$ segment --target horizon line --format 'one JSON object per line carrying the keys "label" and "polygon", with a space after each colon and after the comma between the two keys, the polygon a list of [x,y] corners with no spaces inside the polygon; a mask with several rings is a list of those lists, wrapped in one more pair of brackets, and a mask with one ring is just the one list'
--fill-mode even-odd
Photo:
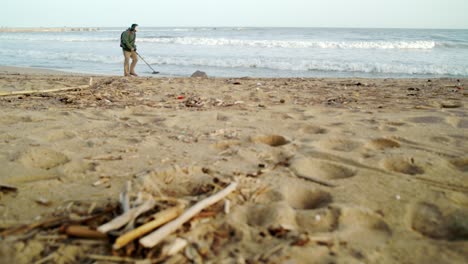
{"label": "horizon line", "polygon": [[[421,27],[366,27],[344,26],[144,26],[140,25],[140,28],[311,28],[334,29],[403,29],[426,30],[468,30],[468,28],[435,28],[429,27],[425,28]],[[12,29],[19,28],[40,28],[44,29],[51,28],[93,28],[114,28],[127,27],[125,26],[0,26],[0,28],[8,28]]]}

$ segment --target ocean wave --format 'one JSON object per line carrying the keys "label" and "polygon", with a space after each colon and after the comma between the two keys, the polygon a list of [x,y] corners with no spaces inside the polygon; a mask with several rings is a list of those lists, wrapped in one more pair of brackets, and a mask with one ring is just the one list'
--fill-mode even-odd
{"label": "ocean wave", "polygon": [[[428,50],[438,47],[452,48],[453,47],[467,47],[468,44],[463,44],[439,43],[430,40],[400,41],[332,41],[310,40],[261,40],[239,39],[217,38],[189,37],[155,36],[147,37],[142,36],[137,39],[137,42],[144,43],[167,44],[203,46],[226,46],[243,47],[266,48],[278,48],[301,49],[309,48],[330,49],[405,49]],[[4,34],[0,36],[0,40],[44,41],[71,42],[118,42],[120,37],[90,37],[41,35],[37,36]]]}
{"label": "ocean wave", "polygon": [[201,46],[233,46],[248,47],[271,48],[311,48],[334,49],[425,49],[423,50],[432,49],[436,46],[436,42],[432,41],[426,41],[422,40],[418,41],[341,41],[343,42],[335,41],[303,40],[250,40],[238,39],[216,38],[206,38],[184,37],[177,37],[173,38],[141,38],[137,41],[164,44],[192,45]]}
{"label": "ocean wave", "polygon": [[[157,66],[164,66],[195,67],[199,68],[206,67],[224,68],[227,70],[235,68],[261,69],[281,71],[308,72],[312,71],[323,72],[329,72],[381,74],[414,75],[432,75],[455,76],[468,76],[468,67],[465,65],[455,65],[428,63],[420,64],[381,62],[361,62],[334,60],[333,61],[319,60],[289,59],[270,58],[266,59],[258,58],[252,58],[230,57],[224,58],[220,57],[216,58],[209,57],[180,57],[148,56],[144,58],[151,64]],[[122,63],[122,56],[108,56],[91,53],[58,53],[43,51],[19,50],[0,49],[0,56],[7,56],[25,61],[47,61],[52,60],[60,62],[65,65],[73,64],[80,65],[80,63],[109,64],[118,64]]]}
{"label": "ocean wave", "polygon": [[68,62],[84,62],[109,64],[118,63],[122,62],[122,56],[109,56],[101,55],[90,53],[74,53],[70,52],[64,53],[42,51],[22,50],[16,50],[0,49],[0,56],[7,56],[14,57],[23,59],[34,60],[43,60],[47,61],[52,60]]}
{"label": "ocean wave", "polygon": [[414,75],[439,75],[462,76],[468,76],[468,68],[463,66],[439,65],[413,65],[393,63],[363,63],[335,61],[301,60],[296,60],[292,61],[282,60],[245,59],[237,58],[206,58],[164,57],[155,58],[149,57],[149,62],[154,65],[165,65],[186,66],[209,67],[232,68],[258,68],[283,71],[308,71],[331,72],[360,73],[395,74]]}

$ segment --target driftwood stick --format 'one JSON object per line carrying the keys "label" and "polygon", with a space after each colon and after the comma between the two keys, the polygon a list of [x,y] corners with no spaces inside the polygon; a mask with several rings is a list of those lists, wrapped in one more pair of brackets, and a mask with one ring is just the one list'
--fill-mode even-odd
{"label": "driftwood stick", "polygon": [[68,220],[68,218],[64,217],[52,217],[54,218],[47,219],[43,221],[35,223],[28,225],[23,225],[18,227],[14,227],[6,230],[0,233],[0,237],[4,237],[14,235],[23,234],[31,231],[37,228],[55,226],[60,224],[64,221]]}
{"label": "driftwood stick", "polygon": [[4,92],[0,92],[0,97],[5,96],[11,96],[20,95],[31,94],[56,92],[72,90],[80,89],[89,88],[93,85],[93,78],[91,77],[89,81],[89,84],[85,85],[76,86],[70,87],[57,88],[38,90],[28,90],[18,91]]}
{"label": "driftwood stick", "polygon": [[155,219],[135,229],[124,234],[118,238],[113,245],[113,249],[117,250],[123,247],[132,241],[150,232],[156,228],[172,220],[177,217],[181,214],[184,207],[183,205],[178,205],[178,206],[167,209],[163,211],[159,212],[152,217]]}
{"label": "driftwood stick", "polygon": [[147,248],[153,247],[159,243],[169,235],[175,231],[179,228],[186,222],[202,211],[204,209],[216,203],[221,200],[235,190],[238,184],[234,182],[224,189],[216,194],[205,199],[197,203],[186,211],[180,216],[171,222],[162,227],[154,232],[146,236],[139,240],[140,244]]}
{"label": "driftwood stick", "polygon": [[100,232],[105,233],[109,232],[109,231],[118,229],[122,227],[143,213],[144,213],[150,210],[155,206],[156,202],[153,200],[149,200],[145,202],[145,203],[138,207],[131,209],[127,212],[121,215],[109,222],[103,225],[99,226],[97,230]]}
{"label": "driftwood stick", "polygon": [[35,182],[39,181],[52,180],[60,178],[61,177],[57,174],[53,173],[49,175],[45,174],[23,175],[19,175],[11,178],[6,181],[6,183],[11,184],[26,183]]}
{"label": "driftwood stick", "polygon": [[131,182],[129,181],[127,181],[124,191],[120,194],[120,200],[122,208],[122,209],[126,214],[129,210],[130,212],[130,194],[132,187]]}
{"label": "driftwood stick", "polygon": [[90,227],[77,225],[71,225],[73,226],[68,226],[65,231],[66,234],[73,237],[87,238],[92,239],[107,239],[107,235],[104,234],[100,232],[89,228]]}
{"label": "driftwood stick", "polygon": [[0,192],[15,192],[19,189],[17,187],[10,185],[8,185],[0,183]]}
{"label": "driftwood stick", "polygon": [[47,93],[64,91],[80,89],[88,88],[91,86],[87,85],[82,85],[73,87],[55,88],[51,89],[35,90],[13,91],[9,92],[2,92],[0,93],[0,97],[5,96],[14,96],[18,95],[35,94]]}

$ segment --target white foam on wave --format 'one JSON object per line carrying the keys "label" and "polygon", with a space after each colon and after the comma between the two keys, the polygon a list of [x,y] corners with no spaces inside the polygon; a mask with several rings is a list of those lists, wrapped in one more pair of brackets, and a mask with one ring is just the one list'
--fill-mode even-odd
{"label": "white foam on wave", "polygon": [[122,62],[122,58],[119,56],[108,56],[90,53],[73,53],[69,52],[65,53],[53,52],[42,51],[24,50],[16,50],[0,49],[0,56],[12,56],[23,59],[36,60],[43,60],[47,61],[52,60],[56,60],[68,62],[80,62],[103,63],[107,64],[118,63]]}
{"label": "white foam on wave", "polygon": [[420,41],[338,41],[303,40],[250,40],[238,39],[216,38],[177,37],[173,38],[140,38],[138,42],[147,42],[163,44],[197,45],[200,46],[235,46],[248,47],[271,48],[311,48],[334,49],[432,49],[436,47],[436,42],[432,41],[418,40]]}
{"label": "white foam on wave", "polygon": [[[217,38],[187,37],[166,37],[139,37],[137,42],[148,43],[205,46],[230,46],[245,47],[268,48],[287,48],[294,49],[303,48],[338,49],[415,49],[428,50],[433,49],[437,46],[446,47],[453,47],[446,43],[438,43],[429,40],[401,41],[333,41],[311,40],[261,40],[239,39]],[[5,34],[0,36],[0,40],[44,41],[73,42],[118,42],[120,37],[108,38],[110,37],[73,36],[41,35],[37,36],[25,35],[15,35]]]}
{"label": "white foam on wave", "polygon": [[150,64],[159,65],[194,66],[205,67],[234,68],[259,68],[283,71],[309,71],[330,72],[365,73],[393,74],[410,75],[441,75],[468,76],[468,68],[463,66],[443,65],[407,65],[396,63],[368,63],[352,62],[330,61],[306,60],[296,61],[298,60],[279,60],[228,58],[201,58],[167,57],[153,58],[149,57]]}

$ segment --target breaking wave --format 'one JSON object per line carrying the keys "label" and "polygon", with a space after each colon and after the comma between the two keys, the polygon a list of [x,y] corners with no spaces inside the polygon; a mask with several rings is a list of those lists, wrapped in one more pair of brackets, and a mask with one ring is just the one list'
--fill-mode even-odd
{"label": "breaking wave", "polygon": [[[137,42],[144,43],[167,44],[205,46],[228,46],[243,47],[266,48],[278,48],[301,49],[309,48],[328,49],[403,49],[430,50],[437,47],[452,48],[468,48],[467,44],[459,44],[431,41],[433,40],[397,41],[332,41],[310,40],[262,40],[240,39],[216,38],[188,37],[173,37],[169,36],[147,37],[138,37]],[[118,42],[120,37],[94,37],[43,35],[34,36],[28,35],[4,34],[0,36],[0,40],[42,41],[69,42]]]}
{"label": "breaking wave", "polygon": [[344,42],[330,41],[306,40],[250,40],[238,39],[216,38],[205,38],[183,37],[176,37],[174,38],[140,38],[139,42],[148,42],[164,44],[196,45],[205,46],[235,46],[248,47],[271,48],[312,48],[335,49],[432,49],[436,47],[436,41],[351,41]]}

